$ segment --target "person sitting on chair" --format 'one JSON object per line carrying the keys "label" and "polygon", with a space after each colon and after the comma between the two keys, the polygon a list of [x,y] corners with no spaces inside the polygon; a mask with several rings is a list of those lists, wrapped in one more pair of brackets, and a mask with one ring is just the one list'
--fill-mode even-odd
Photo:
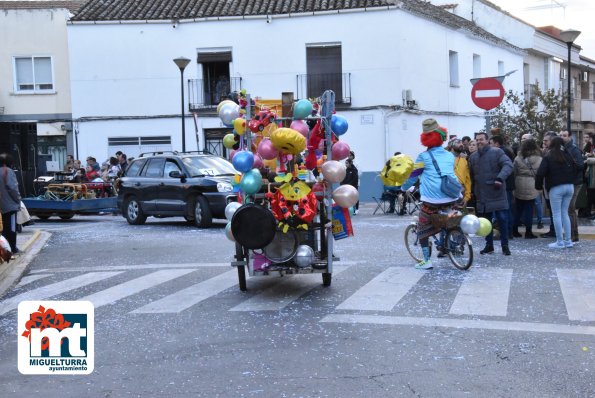
{"label": "person sitting on chair", "polygon": [[431,216],[438,213],[443,209],[448,208],[463,198],[460,192],[455,196],[451,196],[442,191],[442,180],[441,176],[445,176],[458,182],[454,169],[455,159],[453,154],[445,150],[442,146],[447,137],[447,129],[440,126],[435,119],[427,119],[422,122],[423,130],[420,137],[421,144],[429,149],[419,154],[416,160],[414,168],[408,180],[400,187],[405,190],[412,186],[419,178],[422,207],[419,214],[417,231],[424,258],[415,268],[424,270],[433,268],[430,256],[429,237],[439,232],[440,228],[433,225]]}
{"label": "person sitting on chair", "polygon": [[395,201],[401,196],[401,200],[403,204],[400,208],[399,215],[405,215],[405,197],[401,190],[401,186],[408,176],[413,168],[413,161],[410,157],[399,152],[395,152],[394,156],[387,161],[381,172],[381,179],[384,185],[383,192],[383,199],[387,199],[389,202],[389,206],[388,213],[395,213]]}

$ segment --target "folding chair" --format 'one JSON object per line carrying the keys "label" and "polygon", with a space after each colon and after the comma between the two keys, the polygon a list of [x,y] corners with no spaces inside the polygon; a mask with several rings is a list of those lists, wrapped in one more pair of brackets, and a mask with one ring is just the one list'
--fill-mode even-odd
{"label": "folding chair", "polygon": [[405,196],[403,204],[405,207],[406,211],[409,215],[413,215],[417,211],[421,210],[421,203],[419,193],[419,188],[416,188],[413,192],[405,191]]}
{"label": "folding chair", "polygon": [[393,197],[395,201],[395,205],[397,205],[397,197],[396,193],[393,193],[388,191],[384,191],[381,195],[380,198],[374,197],[373,198],[377,205],[373,213],[374,216],[379,210],[384,214],[388,214],[388,210],[390,209],[390,203]]}

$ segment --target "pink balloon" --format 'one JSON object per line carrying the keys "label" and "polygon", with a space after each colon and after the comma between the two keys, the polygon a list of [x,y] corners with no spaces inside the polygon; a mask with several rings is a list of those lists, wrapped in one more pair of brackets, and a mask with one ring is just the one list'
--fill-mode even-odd
{"label": "pink balloon", "polygon": [[299,132],[305,137],[307,138],[309,130],[309,128],[307,124],[302,120],[295,120],[291,122],[290,128],[295,130]]}
{"label": "pink balloon", "polygon": [[335,160],[341,160],[345,159],[349,156],[350,152],[350,148],[348,144],[347,143],[342,141],[338,141],[333,145],[331,149],[332,151],[332,159]]}
{"label": "pink balloon", "polygon": [[232,160],[235,155],[237,151],[236,150],[232,150],[229,154],[229,161],[233,161]]}
{"label": "pink balloon", "polygon": [[263,161],[260,155],[256,154],[255,156],[254,154],[254,159],[253,168],[259,169],[263,167]]}
{"label": "pink balloon", "polygon": [[321,169],[325,180],[331,183],[340,183],[345,178],[346,174],[346,168],[344,164],[334,160],[330,160],[332,161],[327,161],[322,165]]}
{"label": "pink balloon", "polygon": [[348,208],[355,205],[359,199],[359,195],[358,190],[354,187],[350,185],[346,184],[340,186],[334,190],[332,195],[333,199],[340,207],[344,208]]}
{"label": "pink balloon", "polygon": [[263,139],[258,146],[257,153],[263,158],[261,159],[270,160],[274,159],[278,156],[278,152],[274,147],[272,143],[269,139]]}

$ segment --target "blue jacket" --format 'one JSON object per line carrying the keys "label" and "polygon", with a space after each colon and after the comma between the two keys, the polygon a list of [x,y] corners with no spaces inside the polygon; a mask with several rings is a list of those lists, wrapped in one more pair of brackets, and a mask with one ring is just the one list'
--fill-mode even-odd
{"label": "blue jacket", "polygon": [[442,147],[434,147],[418,155],[412,172],[408,180],[403,184],[402,189],[405,190],[412,186],[420,178],[420,187],[421,201],[436,204],[449,203],[459,199],[446,196],[441,189],[441,179],[428,152],[431,151],[440,169],[442,175],[448,175],[458,180],[454,172],[455,158],[451,153],[447,151]]}

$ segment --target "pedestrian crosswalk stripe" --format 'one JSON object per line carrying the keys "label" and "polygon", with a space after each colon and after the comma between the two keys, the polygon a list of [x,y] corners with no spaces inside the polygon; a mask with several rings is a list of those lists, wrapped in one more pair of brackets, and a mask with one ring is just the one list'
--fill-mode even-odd
{"label": "pedestrian crosswalk stripe", "polygon": [[595,336],[595,326],[554,324],[546,323],[514,322],[490,320],[471,320],[467,319],[407,317],[375,315],[343,314],[331,314],[322,318],[320,322],[329,323],[364,324],[393,325],[413,326],[454,328],[463,329],[475,329],[511,331],[533,332],[566,334],[589,335]]}
{"label": "pedestrian crosswalk stripe", "polygon": [[452,314],[466,315],[507,316],[508,302],[513,271],[512,269],[483,269],[472,269],[466,276],[460,287],[449,312]]}
{"label": "pedestrian crosswalk stripe", "polygon": [[[229,310],[232,311],[240,311],[244,312],[253,311],[268,311],[281,310],[295,300],[314,288],[321,285],[322,277],[320,273],[314,273],[312,274],[304,274],[285,276],[278,283]],[[337,275],[349,267],[343,266],[335,266],[333,269],[333,276]]]}
{"label": "pedestrian crosswalk stripe", "polygon": [[351,296],[335,308],[341,310],[390,311],[410,290],[425,274],[425,273],[410,267],[390,267],[362,287]]}
{"label": "pedestrian crosswalk stripe", "polygon": [[196,284],[148,304],[133,311],[130,313],[178,313],[233,286],[238,284],[238,272],[234,269],[204,281]]}
{"label": "pedestrian crosswalk stripe", "polygon": [[595,321],[595,270],[591,269],[556,269],[557,274],[568,315],[569,320],[584,321]]}
{"label": "pedestrian crosswalk stripe", "polygon": [[154,272],[117,285],[90,295],[80,299],[79,300],[92,302],[95,308],[108,304],[113,303],[123,298],[133,295],[142,291],[195,271],[192,269],[171,269]]}
{"label": "pedestrian crosswalk stripe", "polygon": [[45,278],[52,276],[52,274],[40,274],[36,275],[30,275],[23,277],[19,283],[18,283],[17,287],[21,287],[31,283],[37,280]]}
{"label": "pedestrian crosswalk stripe", "polygon": [[0,302],[0,315],[4,314],[11,310],[15,309],[21,301],[34,300],[41,300],[55,296],[68,291],[92,284],[93,283],[121,274],[121,272],[94,272],[84,274],[35,289],[23,293]]}
{"label": "pedestrian crosswalk stripe", "polygon": [[42,269],[33,271],[31,271],[31,274],[35,274],[49,272],[78,272],[85,271],[89,272],[96,271],[124,271],[131,270],[154,269],[178,268],[176,269],[186,268],[220,267],[230,268],[230,263],[180,263],[178,264],[143,264],[133,265],[101,266],[87,267],[89,266],[81,267],[66,267]]}

